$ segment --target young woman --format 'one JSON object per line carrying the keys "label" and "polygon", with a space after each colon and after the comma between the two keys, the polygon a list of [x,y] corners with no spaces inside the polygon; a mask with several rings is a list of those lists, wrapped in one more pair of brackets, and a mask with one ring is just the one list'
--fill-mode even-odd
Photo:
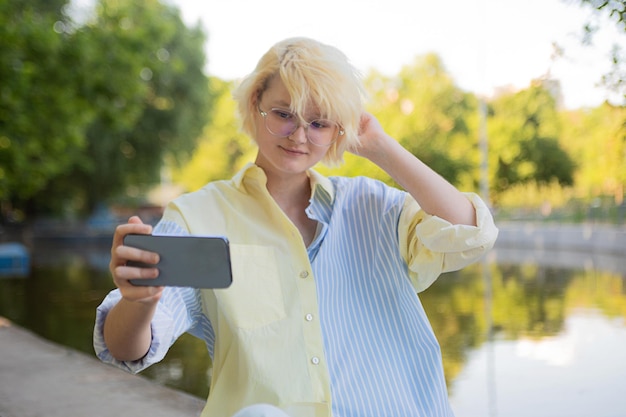
{"label": "young woman", "polygon": [[[304,37],[277,42],[261,59],[256,68],[235,90],[244,129],[258,144],[258,156],[231,179],[213,182],[170,203],[154,231],[135,217],[117,228],[114,236],[110,268],[116,287],[98,308],[94,338],[95,351],[102,360],[136,372],[162,359],[176,339],[186,331],[204,340],[214,363],[210,391],[203,416],[220,417],[266,415],[357,417],[452,416],[442,368],[440,349],[417,294],[429,287],[442,272],[459,269],[477,260],[492,247],[498,234],[489,210],[477,195],[460,192],[385,133],[378,121],[363,110],[363,89],[360,78],[343,53],[332,47]],[[230,240],[234,284],[226,290],[132,286],[129,279],[157,277],[157,268],[142,269],[125,266],[129,260],[157,263],[158,255],[122,245],[125,234],[224,235]],[[348,150],[382,167],[404,190],[397,189],[368,178],[324,177],[311,168],[320,161],[337,165]]]}

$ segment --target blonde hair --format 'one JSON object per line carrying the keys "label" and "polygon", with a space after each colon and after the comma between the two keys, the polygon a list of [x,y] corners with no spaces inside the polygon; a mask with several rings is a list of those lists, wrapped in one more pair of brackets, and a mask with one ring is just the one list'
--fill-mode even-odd
{"label": "blonde hair", "polygon": [[345,150],[358,144],[359,121],[364,107],[365,90],[360,75],[347,58],[345,54],[336,48],[308,38],[299,37],[286,39],[273,45],[260,59],[254,71],[244,78],[232,94],[237,102],[242,124],[242,130],[254,139],[257,126],[255,115],[259,98],[267,88],[270,80],[276,75],[280,76],[291,98],[290,110],[296,114],[305,115],[306,106],[312,102],[319,110],[322,117],[336,121],[341,125],[344,132],[329,148],[322,161],[329,166],[337,165],[343,161],[343,154]]}

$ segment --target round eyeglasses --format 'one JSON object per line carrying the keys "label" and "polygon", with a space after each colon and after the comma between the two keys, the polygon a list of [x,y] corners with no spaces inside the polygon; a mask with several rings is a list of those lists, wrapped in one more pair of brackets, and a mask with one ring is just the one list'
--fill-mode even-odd
{"label": "round eyeglasses", "polygon": [[258,107],[259,112],[265,121],[265,126],[269,133],[275,136],[282,137],[286,137],[290,136],[302,125],[305,131],[305,135],[308,141],[314,145],[319,146],[328,146],[335,142],[339,136],[343,135],[344,133],[339,124],[333,121],[325,119],[316,119],[309,122],[304,122],[295,114],[287,110],[279,108],[271,108],[268,113]]}

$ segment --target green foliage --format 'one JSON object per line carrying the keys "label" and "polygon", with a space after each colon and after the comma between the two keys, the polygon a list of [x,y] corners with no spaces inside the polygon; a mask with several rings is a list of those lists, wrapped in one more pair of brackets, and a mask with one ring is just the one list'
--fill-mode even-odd
{"label": "green foliage", "polygon": [[233,82],[228,82],[212,77],[209,82],[211,94],[215,97],[214,105],[210,114],[208,123],[199,139],[197,149],[189,163],[181,167],[171,167],[173,180],[187,191],[198,189],[210,181],[229,178],[248,162],[253,161],[257,148],[253,141],[239,130],[239,124],[236,118],[236,105],[231,96]]}
{"label": "green foliage", "polygon": [[27,8],[35,10],[39,13],[44,14],[52,14],[59,18],[63,18],[63,10],[65,6],[69,3],[69,0],[20,0],[19,2],[22,8]]}
{"label": "green foliage", "polygon": [[[370,110],[381,122],[390,135],[396,138],[401,144],[452,183],[472,188],[476,185],[475,169],[478,165],[477,137],[475,128],[477,100],[457,87],[445,69],[439,57],[432,53],[416,59],[412,65],[405,66],[396,77],[387,77],[375,71],[370,72],[365,81],[371,100]],[[344,175],[368,175],[390,183],[388,176],[370,163],[359,158],[346,155],[346,164],[335,172]]]}
{"label": "green foliage", "polygon": [[206,121],[210,96],[206,77],[203,73],[204,59],[203,49],[204,35],[199,28],[189,30],[184,25],[176,9],[161,5],[158,1],[124,2],[102,0],[99,5],[97,21],[81,30],[81,35],[88,38],[93,54],[86,59],[89,66],[88,73],[93,74],[88,91],[90,101],[98,106],[97,116],[86,132],[88,141],[87,162],[80,164],[65,180],[73,182],[79,179],[87,207],[91,208],[105,196],[115,196],[130,186],[146,187],[159,181],[163,160],[184,162],[192,151]]}
{"label": "green foliage", "polygon": [[[559,112],[551,90],[539,81],[522,90],[501,95],[489,102],[488,133],[491,195],[500,210],[523,206],[545,216],[566,205],[569,199],[583,195],[582,188],[603,186],[602,191],[612,190],[617,199],[626,182],[623,121],[624,108],[605,105],[584,116],[585,112]],[[370,71],[365,80],[370,97],[368,110],[377,116],[387,131],[411,151],[463,190],[472,191],[478,189],[480,157],[478,147],[478,100],[457,88],[437,57],[431,55],[416,59],[413,65],[405,67],[396,77],[387,77],[375,71]],[[234,103],[230,95],[232,84],[212,78],[210,86],[217,98],[209,121],[195,155],[185,168],[173,171],[174,182],[182,183],[187,190],[196,189],[213,179],[228,178],[246,162],[253,160],[256,148],[237,128]],[[365,159],[346,153],[344,163],[340,168],[315,167],[326,175],[366,175],[394,185],[386,173]]]}
{"label": "green foliage", "polygon": [[615,106],[605,103],[594,109],[586,111],[581,110],[566,112],[561,116],[565,119],[562,144],[577,161],[578,168],[575,174],[575,184],[576,196],[590,201],[603,195],[612,196],[617,204],[623,201],[626,182],[626,126],[624,122],[626,118],[626,107]]}
{"label": "green foliage", "polygon": [[203,72],[205,57],[203,51],[205,35],[199,27],[188,29],[181,20],[178,9],[153,0],[129,1],[99,0],[93,21],[77,28],[61,14],[62,4],[55,2],[56,7],[25,7],[17,1],[1,0],[0,5],[0,76],[3,81],[0,94],[0,202],[29,213],[72,211],[89,211],[98,203],[122,194],[130,187],[146,187],[159,181],[163,159],[182,163],[188,158],[206,122],[210,101],[207,79]]}
{"label": "green foliage", "polygon": [[516,93],[502,95],[490,103],[490,116],[488,120],[490,163],[492,168],[491,191],[492,196],[496,202],[507,190],[516,185],[535,183],[541,185],[547,185],[555,181],[563,186],[572,185],[575,166],[574,161],[560,145],[558,140],[561,130],[555,100],[548,90],[539,83],[535,83],[527,89]]}
{"label": "green foliage", "polygon": [[81,67],[80,57],[84,45],[61,31],[54,15],[40,12],[34,8],[15,1],[1,0],[0,5],[0,117],[0,201],[23,204],[35,198],[45,189],[52,179],[68,171],[78,159],[86,144],[83,133],[94,113],[79,90],[80,79],[68,69]]}
{"label": "green foliage", "polygon": [[414,64],[402,68],[398,76],[391,80],[386,80],[380,76],[370,82],[383,87],[372,92],[380,111],[373,110],[384,120],[390,134],[398,139],[401,144],[452,183],[459,184],[463,174],[469,171],[475,164],[477,156],[477,141],[469,126],[472,113],[476,112],[476,101],[468,94],[459,89],[446,71],[439,57],[433,53],[415,59]]}
{"label": "green foliage", "polygon": [[[599,12],[605,12],[616,24],[620,29],[626,29],[626,2],[623,0],[580,0],[580,3],[585,6],[589,6]],[[592,28],[586,28],[589,30]]]}
{"label": "green foliage", "polygon": [[[583,29],[583,43],[589,45],[593,45],[595,35],[601,25],[599,21],[598,17],[603,16],[608,16],[609,21],[614,22],[618,30],[622,35],[626,34],[626,1],[622,0],[577,0],[583,7],[591,7],[594,13],[587,21]],[[602,76],[601,83],[610,93],[618,93],[622,98],[622,104],[626,103],[626,52],[624,48],[626,38],[622,37],[613,44],[611,55],[611,70]]]}
{"label": "green foliage", "polygon": [[[244,164],[254,159],[256,145],[238,129],[231,92],[234,83],[208,77],[203,74],[205,33],[198,27],[186,28],[177,9],[153,0],[124,1],[98,0],[92,20],[79,27],[64,15],[65,0],[0,0],[0,203],[5,213],[13,208],[29,213],[88,211],[98,203],[134,195],[145,195],[152,184],[159,181],[164,163],[175,181],[190,191],[212,180],[229,177]],[[617,204],[622,202],[626,179],[625,108],[606,104],[590,111],[559,112],[548,86],[538,81],[524,90],[499,96],[489,102],[488,131],[491,197],[499,204],[562,204],[573,195],[580,201],[611,195]],[[462,190],[472,191],[478,189],[480,157],[478,146],[478,98],[459,89],[436,54],[418,57],[393,77],[371,71],[364,80],[371,97],[369,109],[401,144]],[[324,174],[367,175],[391,183],[387,174],[363,158],[346,153],[344,165],[337,169],[318,167]]]}

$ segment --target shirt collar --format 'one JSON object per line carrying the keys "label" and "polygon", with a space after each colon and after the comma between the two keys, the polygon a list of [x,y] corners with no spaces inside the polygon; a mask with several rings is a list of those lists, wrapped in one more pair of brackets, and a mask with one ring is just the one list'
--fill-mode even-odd
{"label": "shirt collar", "polygon": [[311,169],[307,172],[311,181],[311,185],[312,193],[311,200],[314,200],[316,197],[317,190],[320,189],[324,191],[328,194],[330,202],[334,201],[335,193],[335,189],[333,184],[329,178],[322,175],[316,171]]}
{"label": "shirt collar", "polygon": [[246,177],[250,177],[250,179],[258,181],[265,185],[267,179],[263,170],[252,162],[248,162],[239,172],[237,172],[232,179],[235,186],[239,189],[243,188],[243,182]]}
{"label": "shirt collar", "polygon": [[[235,175],[232,180],[237,188],[243,188],[244,178],[261,184],[265,185],[267,180],[264,171],[253,162],[249,162],[237,173]],[[330,179],[312,169],[306,172],[310,179],[312,192],[311,200],[315,199],[318,188],[322,190],[328,194],[330,201],[334,201],[335,192],[334,187]]]}

